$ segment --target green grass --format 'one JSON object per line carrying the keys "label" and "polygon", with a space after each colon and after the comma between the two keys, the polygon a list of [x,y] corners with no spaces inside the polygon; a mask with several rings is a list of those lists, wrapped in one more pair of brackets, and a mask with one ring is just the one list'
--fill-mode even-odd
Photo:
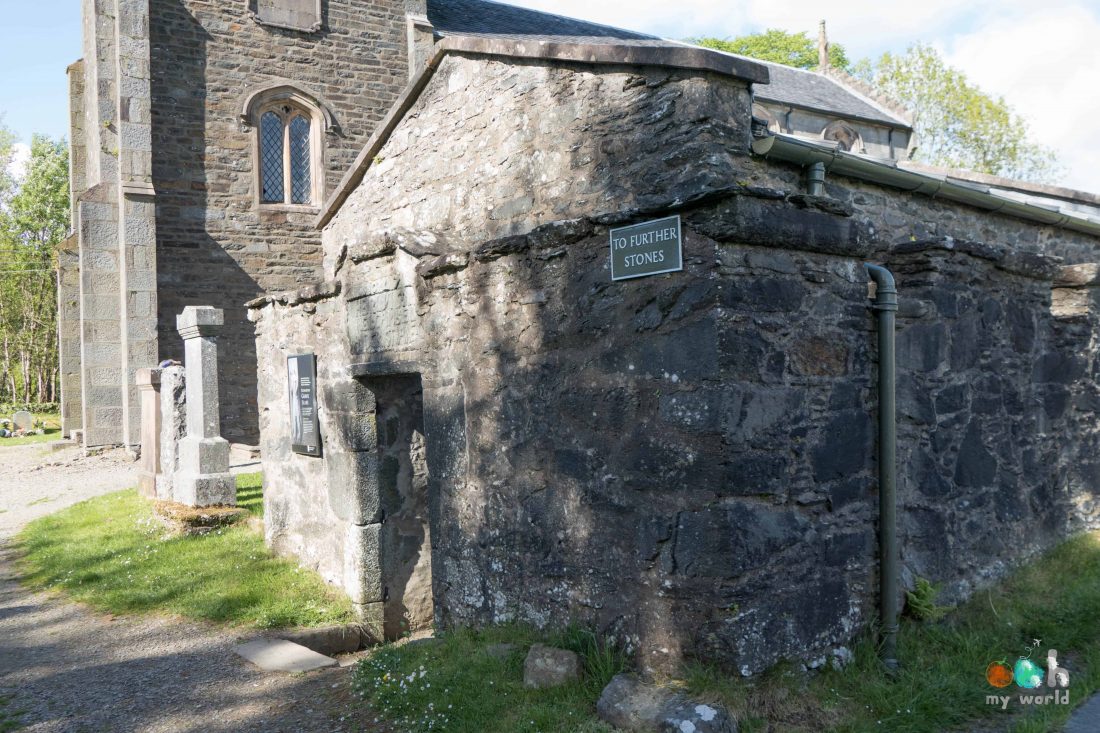
{"label": "green grass", "polygon": [[[34,413],[35,420],[42,420],[45,424],[45,431],[43,435],[30,435],[14,438],[0,438],[0,447],[26,445],[50,442],[61,439],[61,431],[60,416],[56,413]],[[10,420],[12,415],[0,415],[0,417]]]}
{"label": "green grass", "polygon": [[8,707],[11,698],[6,696],[0,696],[0,733],[7,733],[18,730],[21,726],[19,718],[19,712],[12,710]]}
{"label": "green grass", "polygon": [[[410,733],[445,731],[452,733],[611,733],[612,729],[595,718],[595,704],[603,687],[626,665],[623,656],[597,641],[596,636],[576,628],[547,639],[523,626],[503,626],[477,631],[462,629],[438,636],[435,643],[387,646],[359,664],[355,674],[354,688],[383,719]],[[523,686],[523,662],[531,643],[543,642],[578,652],[586,663],[583,680],[553,689],[533,690]],[[514,644],[516,649],[503,657],[491,655],[489,647],[502,643]]]}
{"label": "green grass", "polygon": [[[903,666],[896,681],[884,675],[871,634],[863,636],[854,647],[855,659],[847,668],[809,675],[790,664],[781,665],[758,680],[744,681],[701,666],[691,670],[685,681],[689,690],[702,698],[722,702],[740,715],[744,733],[767,730],[859,732],[932,733],[948,730],[969,731],[976,725],[988,725],[990,730],[1030,733],[1059,730],[1074,707],[1100,687],[1100,533],[1076,537],[1015,573],[998,587],[977,593],[970,601],[935,624],[904,619],[899,636],[899,657]],[[1011,665],[1033,638],[1042,642],[1032,658],[1045,665],[1046,649],[1059,649],[1059,663],[1070,671],[1070,706],[1020,706],[1017,687],[996,690],[985,681],[985,666],[1006,657]],[[1008,712],[986,705],[986,694],[1011,694]]]}
{"label": "green grass", "polygon": [[[272,557],[258,531],[246,522],[199,536],[171,537],[152,513],[151,503],[129,490],[92,499],[29,524],[16,539],[23,553],[21,567],[31,587],[60,591],[71,598],[110,613],[161,613],[228,624],[267,628],[347,623],[352,617],[350,602],[315,575],[285,560]],[[262,513],[260,475],[241,476],[238,487],[241,503],[255,515]]]}
{"label": "green grass", "polygon": [[262,484],[262,473],[254,473],[250,474],[241,474],[236,477],[237,485],[237,498],[238,506],[248,510],[252,515],[262,519],[263,515]]}

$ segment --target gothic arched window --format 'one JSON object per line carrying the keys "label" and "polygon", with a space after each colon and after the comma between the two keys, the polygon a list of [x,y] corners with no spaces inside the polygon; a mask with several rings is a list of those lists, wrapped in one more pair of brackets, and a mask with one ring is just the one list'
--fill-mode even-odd
{"label": "gothic arched window", "polygon": [[258,136],[260,204],[317,205],[319,201],[316,183],[318,176],[316,171],[320,150],[319,137],[315,131],[314,113],[297,105],[281,100],[262,109],[259,116]]}
{"label": "gothic arched window", "polygon": [[337,129],[335,121],[324,102],[314,94],[294,84],[283,81],[251,91],[244,100],[240,115],[241,132],[253,134],[255,203],[263,207],[319,207],[324,199],[325,137]]}

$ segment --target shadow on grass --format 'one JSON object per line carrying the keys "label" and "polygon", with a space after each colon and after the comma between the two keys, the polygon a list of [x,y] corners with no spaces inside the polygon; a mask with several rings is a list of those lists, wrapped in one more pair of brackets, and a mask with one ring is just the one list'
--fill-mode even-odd
{"label": "shadow on grass", "polygon": [[253,473],[249,474],[241,474],[236,477],[237,483],[237,502],[239,507],[247,509],[252,515],[263,518],[263,500],[262,473]]}

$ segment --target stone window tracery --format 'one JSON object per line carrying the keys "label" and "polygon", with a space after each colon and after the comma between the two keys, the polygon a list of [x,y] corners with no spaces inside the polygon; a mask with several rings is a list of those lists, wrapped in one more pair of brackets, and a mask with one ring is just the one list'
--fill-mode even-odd
{"label": "stone window tracery", "polygon": [[253,131],[256,201],[259,206],[319,206],[324,197],[324,135],[333,130],[333,119],[321,102],[307,92],[285,82],[252,92],[247,98],[241,113],[242,132]]}
{"label": "stone window tracery", "polygon": [[259,133],[259,160],[260,164],[261,204],[274,204],[308,205],[317,203],[313,194],[313,180],[312,165],[314,145],[309,112],[289,103],[282,102],[262,112]]}

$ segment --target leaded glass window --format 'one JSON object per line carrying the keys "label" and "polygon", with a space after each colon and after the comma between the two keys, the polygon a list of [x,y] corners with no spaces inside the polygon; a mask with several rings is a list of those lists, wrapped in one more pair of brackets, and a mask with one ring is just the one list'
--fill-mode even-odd
{"label": "leaded glass window", "polygon": [[260,130],[260,144],[262,203],[283,203],[285,199],[284,190],[284,166],[283,125],[281,117],[273,112],[267,112],[262,115]]}
{"label": "leaded glass window", "polygon": [[317,173],[313,168],[319,163],[315,135],[317,126],[308,112],[297,106],[283,102],[262,112],[258,132],[258,141],[260,202],[264,204],[283,204],[306,205],[316,204],[317,195],[315,185]]}
{"label": "leaded glass window", "polygon": [[303,204],[310,203],[312,189],[311,182],[310,159],[310,121],[300,114],[293,117],[289,127],[289,147],[291,194],[291,202],[295,204]]}

